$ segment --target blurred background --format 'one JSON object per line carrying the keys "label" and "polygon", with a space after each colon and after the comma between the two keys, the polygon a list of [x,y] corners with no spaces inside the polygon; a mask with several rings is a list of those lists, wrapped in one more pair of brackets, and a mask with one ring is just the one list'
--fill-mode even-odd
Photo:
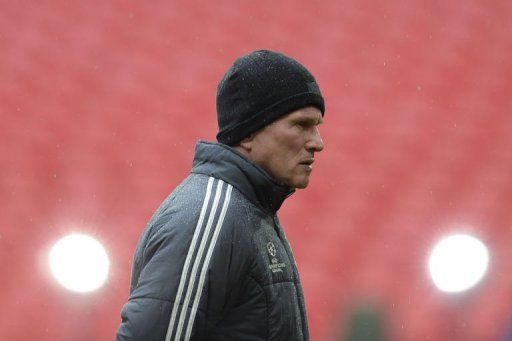
{"label": "blurred background", "polygon": [[[320,127],[327,148],[319,154],[308,190],[296,192],[280,209],[280,219],[293,246],[304,286],[312,340],[506,340],[512,325],[512,94],[512,1],[397,1],[336,0],[317,1],[218,1],[32,1],[0,1],[0,294],[0,340],[112,340],[120,321],[120,311],[128,296],[131,259],[141,231],[157,206],[190,170],[196,140],[214,140],[216,132],[215,97],[217,82],[237,56],[262,48],[284,52],[306,65],[316,77],[326,99],[325,124]],[[70,291],[56,280],[49,259],[53,244],[69,234],[86,234],[102,244],[110,264],[105,282],[95,290],[83,292]],[[461,293],[443,289],[433,280],[432,249],[440,239],[457,233],[475,236],[487,249],[488,261],[471,259],[478,252],[458,253],[460,264],[443,272],[448,275],[459,267],[476,268],[479,261],[485,265],[475,286]]]}

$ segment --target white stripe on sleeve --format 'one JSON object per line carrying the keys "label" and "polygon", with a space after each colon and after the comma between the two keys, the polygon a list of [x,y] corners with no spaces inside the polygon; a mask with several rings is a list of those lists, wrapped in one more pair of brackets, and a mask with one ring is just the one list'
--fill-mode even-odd
{"label": "white stripe on sleeve", "polygon": [[187,314],[187,308],[189,304],[195,283],[196,279],[197,273],[198,268],[203,258],[203,254],[209,237],[211,228],[218,208],[219,200],[221,196],[222,189],[224,182],[219,179],[213,204],[207,223],[205,230],[203,234],[199,248],[195,258],[185,297],[177,326],[176,334],[174,340],[180,340],[184,324],[185,318]]}
{"label": "white stripe on sleeve", "polygon": [[230,200],[232,188],[231,184],[227,184],[226,196],[225,197],[224,202],[221,213],[216,226],[213,237],[206,255],[206,259],[203,265],[201,272],[198,286],[196,292],[188,324],[187,326],[185,340],[189,340],[191,335],[192,329],[201,295],[209,263],[219,234],[222,227],[223,223]]}
{"label": "white stripe on sleeve", "polygon": [[212,190],[214,179],[213,177],[210,177],[208,181],[207,189],[205,197],[203,202],[201,211],[199,219],[197,223],[191,244],[189,248],[188,252],[183,268],[178,289],[175,299],[172,312],[165,339],[166,341],[170,341],[174,327],[177,314],[179,309],[179,305],[188,273],[192,256],[194,252],[195,248],[203,223],[207,208],[210,198]]}

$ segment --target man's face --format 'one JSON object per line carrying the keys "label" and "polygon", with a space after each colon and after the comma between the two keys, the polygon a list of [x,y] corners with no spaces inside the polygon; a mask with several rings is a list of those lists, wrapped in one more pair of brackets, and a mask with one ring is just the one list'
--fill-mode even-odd
{"label": "man's face", "polygon": [[321,111],[315,107],[307,107],[292,112],[275,121],[256,133],[249,143],[250,149],[250,158],[277,180],[287,185],[291,188],[304,188],[308,185],[309,177],[312,172],[315,152],[320,152],[324,146],[317,126],[323,122]]}

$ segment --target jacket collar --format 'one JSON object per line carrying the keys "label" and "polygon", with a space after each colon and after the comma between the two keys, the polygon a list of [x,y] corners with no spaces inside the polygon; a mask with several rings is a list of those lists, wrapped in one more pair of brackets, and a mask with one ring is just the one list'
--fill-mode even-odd
{"label": "jacket collar", "polygon": [[293,194],[294,190],[278,182],[274,179],[260,167],[253,163],[240,153],[234,149],[224,144],[204,141],[198,141],[195,147],[195,154],[193,162],[192,173],[199,173],[221,179],[236,188],[252,202],[271,214],[275,214],[287,197]]}

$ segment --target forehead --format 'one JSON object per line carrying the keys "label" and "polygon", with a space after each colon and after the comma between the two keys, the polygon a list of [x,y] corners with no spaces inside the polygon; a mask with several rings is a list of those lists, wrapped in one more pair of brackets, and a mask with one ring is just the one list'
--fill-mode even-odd
{"label": "forehead", "polygon": [[323,119],[321,111],[318,108],[310,106],[312,107],[307,107],[296,110],[283,117],[284,120],[293,120],[300,119],[313,120],[317,122],[318,122],[318,124],[323,122]]}

